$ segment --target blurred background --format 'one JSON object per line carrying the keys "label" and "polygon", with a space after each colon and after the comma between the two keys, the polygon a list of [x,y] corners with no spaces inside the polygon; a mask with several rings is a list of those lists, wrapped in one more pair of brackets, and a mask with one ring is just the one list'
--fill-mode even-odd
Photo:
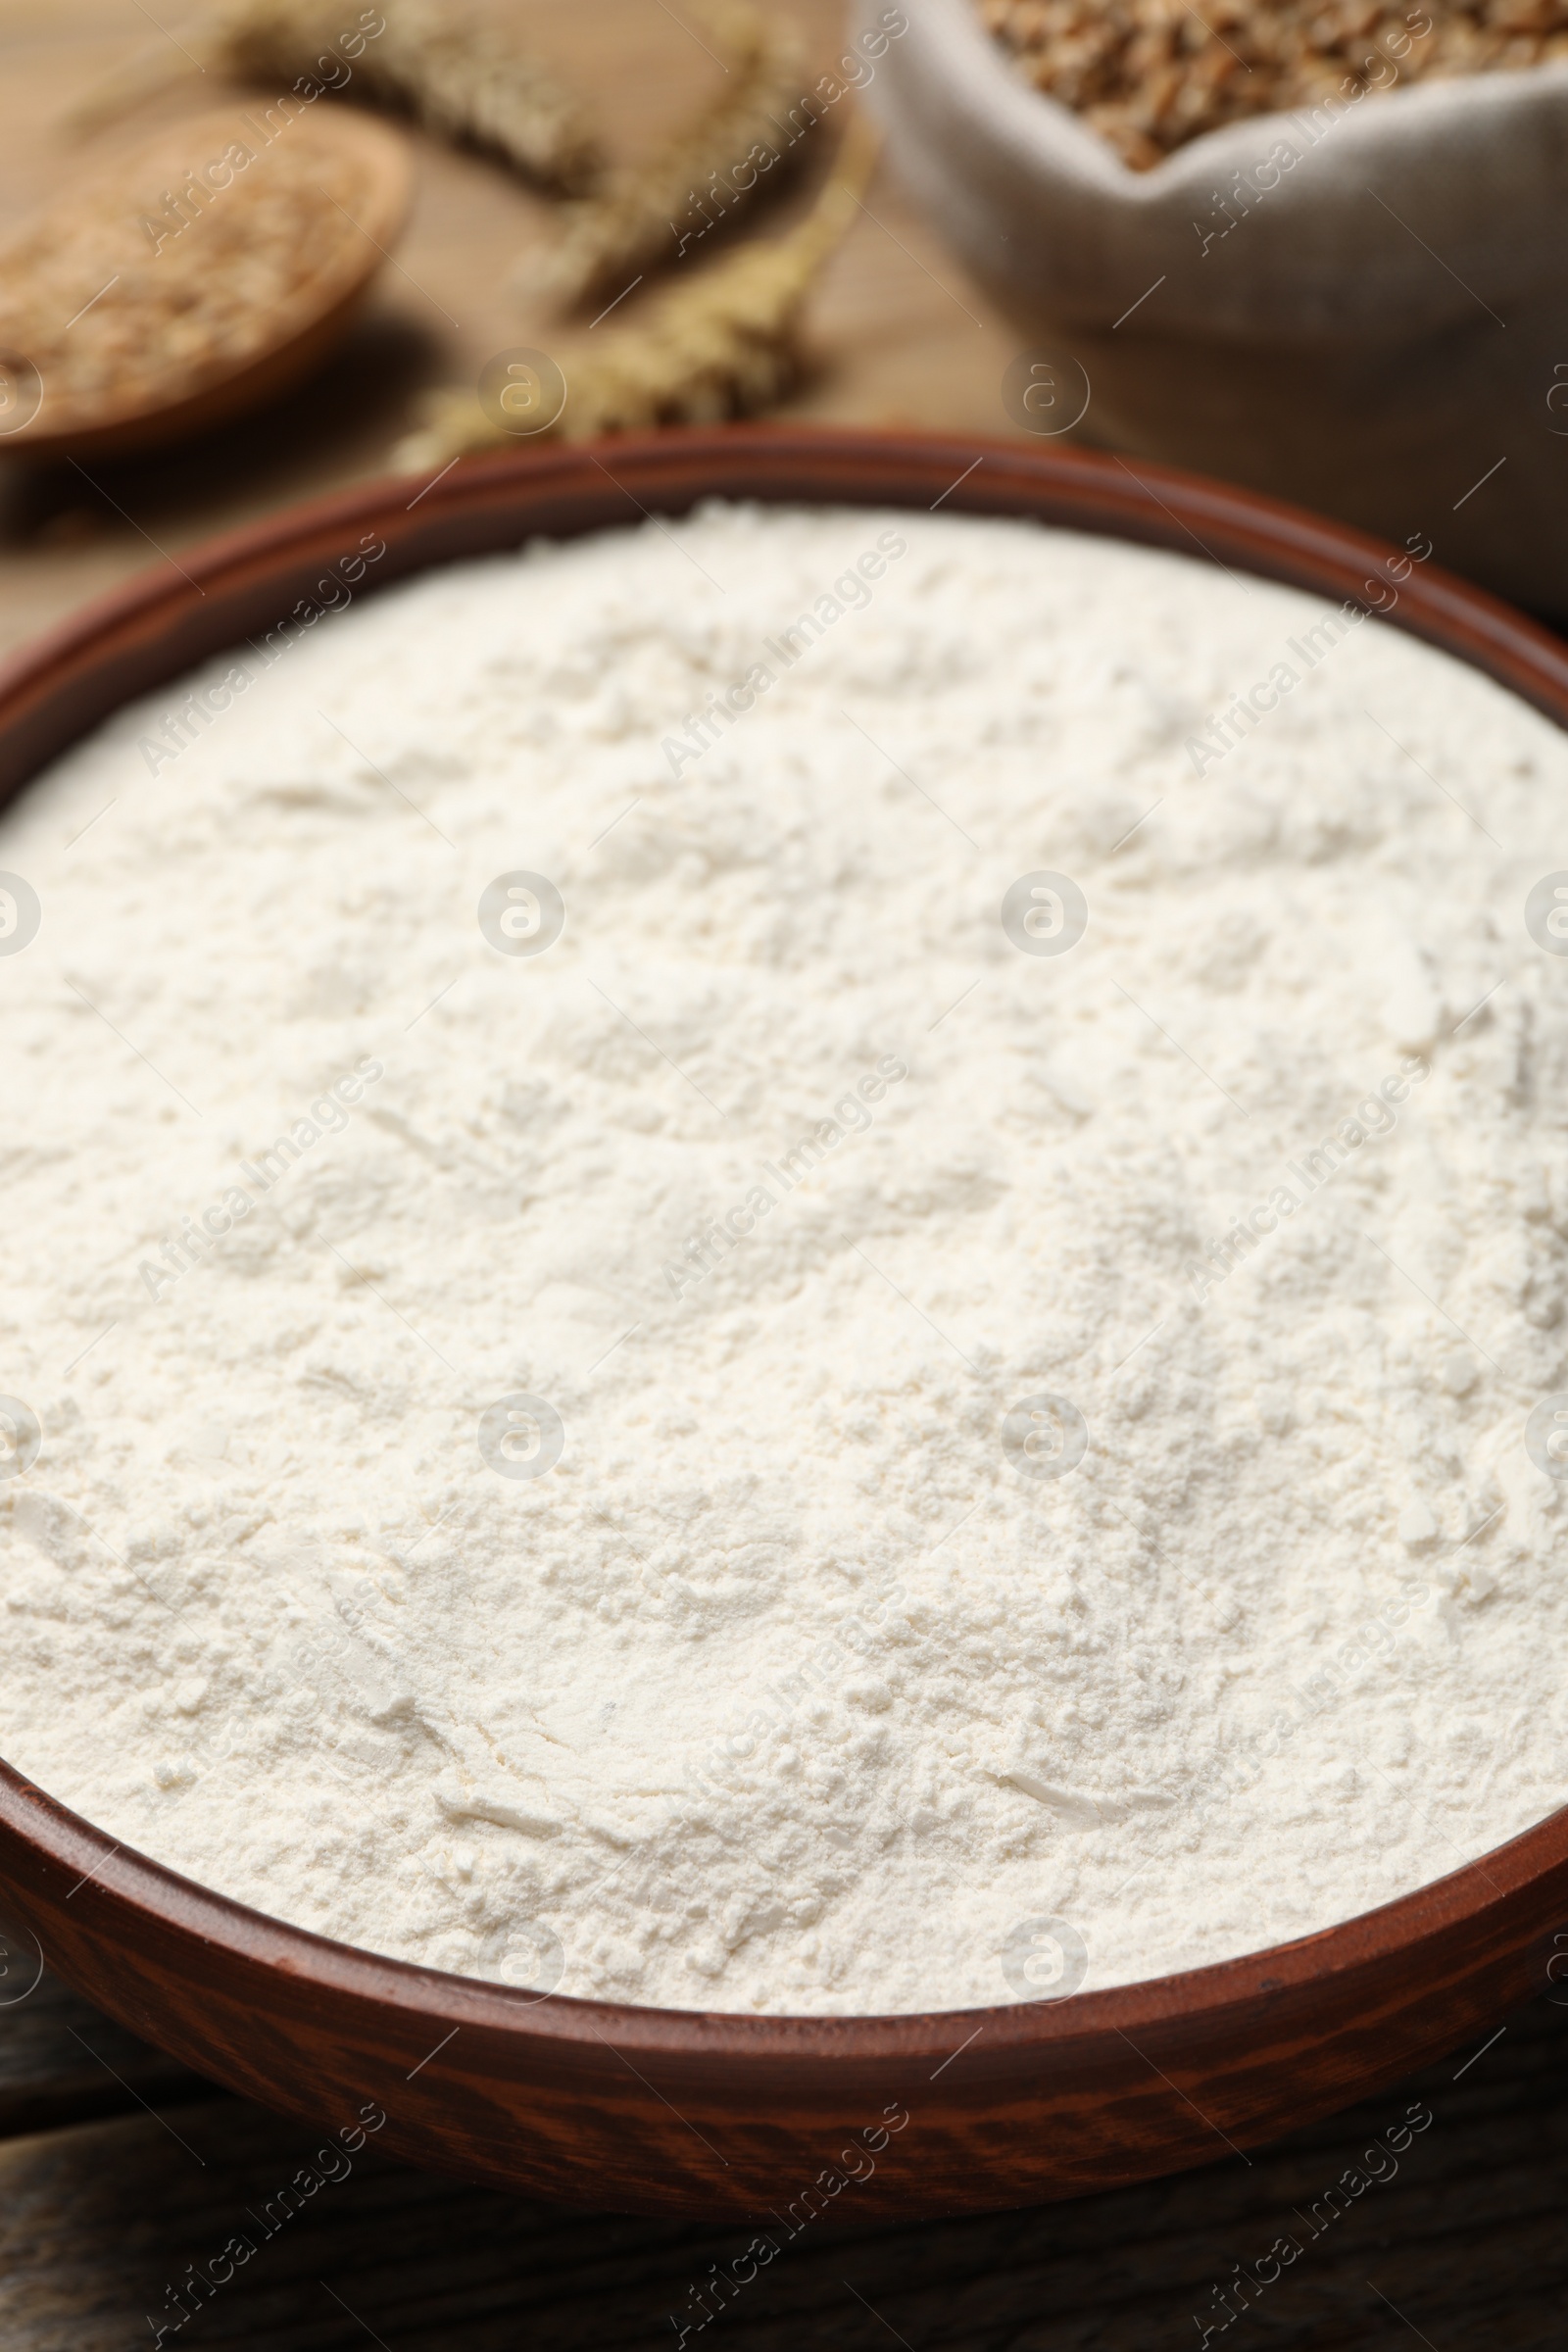
{"label": "blurred background", "polygon": [[9,646],[145,561],[291,502],[397,466],[430,480],[453,456],[487,443],[748,414],[1070,441],[1199,467],[1407,542],[1544,616],[1568,617],[1568,253],[1557,229],[1568,195],[1568,0],[216,0],[203,10],[130,0],[0,0],[0,647]]}
{"label": "blurred background", "polygon": [[[472,386],[488,359],[512,346],[550,346],[564,335],[558,304],[514,288],[517,264],[546,252],[559,232],[562,206],[502,162],[387,113],[415,167],[409,222],[342,334],[304,380],[234,421],[144,454],[33,461],[16,435],[0,444],[0,647],[10,647],[156,556],[311,495],[386,471],[391,452],[417,423],[419,396],[448,385]],[[766,409],[777,416],[1023,435],[1003,407],[1000,383],[1019,342],[882,168],[810,291],[795,383]],[[294,75],[233,80],[198,71],[134,0],[4,0],[0,23],[0,235],[22,227],[50,198],[69,196],[90,170],[228,100],[289,89]],[[494,0],[485,11],[581,95],[611,158],[623,163],[659,147],[721,99],[728,78],[710,24],[695,11],[687,21],[653,0]],[[734,231],[720,221],[706,243],[716,260],[748,234],[772,241],[804,216],[830,171],[848,100],[811,131],[789,180]],[[72,103],[107,85],[111,93],[161,47],[175,81],[87,138],[74,139],[63,125]],[[843,0],[788,0],[774,15],[799,35],[804,88],[830,70],[846,45]],[[644,282],[596,329],[587,325],[601,305],[580,306],[568,331],[574,343],[635,326],[662,300],[662,284]],[[158,3],[158,16],[190,48],[189,21]],[[342,25],[356,25],[362,10],[343,0]],[[0,275],[0,349],[8,341]],[[691,206],[684,218],[700,230],[706,216]]]}

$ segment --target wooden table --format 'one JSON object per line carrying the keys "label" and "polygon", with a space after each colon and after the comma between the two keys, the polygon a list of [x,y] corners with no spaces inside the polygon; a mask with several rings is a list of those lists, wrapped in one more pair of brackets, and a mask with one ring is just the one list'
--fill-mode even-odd
{"label": "wooden table", "polygon": [[[354,331],[319,374],[266,412],[171,454],[91,465],[91,480],[69,466],[24,470],[0,457],[0,652],[99,590],[193,541],[312,494],[381,472],[422,387],[474,380],[486,358],[514,345],[549,346],[560,325],[548,310],[508,293],[514,264],[550,234],[552,208],[494,165],[416,135],[416,194],[410,229]],[[1000,383],[1016,342],[883,172],[811,303],[809,371],[784,413],[845,421],[916,423],[1012,436]],[[194,74],[80,149],[57,127],[67,102],[160,37],[134,0],[0,0],[0,234],[102,154],[138,141],[165,122],[220,104],[228,86]],[[657,0],[511,0],[534,46],[590,96],[612,151],[629,157],[665,134],[719,85],[719,72],[702,39]],[[816,73],[839,53],[843,0],[788,0]],[[758,233],[773,235],[801,212],[831,150],[824,133],[819,155],[757,220]],[[606,325],[635,318],[646,292],[639,289]],[[155,0],[152,16],[175,26],[175,0]],[[344,0],[345,24],[360,12]]]}
{"label": "wooden table", "polygon": [[[1365,2107],[1247,2161],[1218,2145],[1211,2170],[1067,2207],[915,2229],[846,2230],[790,2251],[716,2327],[748,2352],[811,2343],[993,2352],[1158,2346],[1252,2340],[1336,2352],[1424,2342],[1431,2352],[1534,2352],[1561,2341],[1568,2268],[1567,2011],[1544,1999],[1480,2053],[1468,2050]],[[380,469],[421,385],[467,378],[499,347],[549,340],[550,322],[507,295],[510,263],[544,232],[548,209],[489,165],[419,140],[417,201],[410,233],[354,334],[319,375],[263,415],[162,458],[0,474],[0,648],[14,644],[142,564],[169,561],[195,538]],[[20,1947],[0,1980],[0,2325],[6,2352],[113,2352],[151,2339],[190,2263],[207,2263],[316,2149],[311,2132],[229,2098],[138,2044],[48,1981],[20,2002],[10,1995],[29,1975]],[[551,2212],[402,2170],[366,2152],[178,2333],[260,2352],[382,2343],[394,2352],[670,2344],[691,2284],[738,2248],[736,2230]],[[796,415],[1008,433],[999,386],[1014,344],[990,308],[884,176],[824,280],[812,308],[813,369],[789,406]],[[53,126],[66,99],[158,34],[136,0],[0,0],[0,227],[72,176],[79,162]],[[612,144],[628,155],[662,131],[717,80],[701,39],[659,0],[526,0],[518,9],[542,48],[592,93]],[[1416,2099],[1434,2116],[1388,2180],[1368,2187],[1315,2239],[1304,2215]],[[1213,2290],[1293,2231],[1303,2251],[1222,2335]],[[216,100],[194,75],[97,144],[105,148]],[[821,64],[836,50],[838,0],[790,0]]]}
{"label": "wooden table", "polygon": [[[901,2342],[911,2352],[1148,2352],[1201,2343],[1200,2319],[1227,2352],[1250,2342],[1293,2352],[1557,2352],[1568,2286],[1567,2010],[1544,1997],[1501,2031],[1336,2120],[1244,2158],[1219,2142],[1212,2168],[1069,2205],[936,2225],[853,2227],[791,2246],[712,2327],[734,2352],[795,2352],[806,2343],[864,2352]],[[692,2285],[744,2247],[747,2230],[556,2211],[407,2171],[367,2151],[269,2240],[252,2221],[314,2155],[322,2135],[214,2091],[48,1982],[0,2015],[0,2340],[9,2352],[125,2352],[177,2311],[167,2291],[243,2230],[259,2249],[176,2338],[254,2352],[339,2352],[376,2341],[392,2352],[618,2352],[671,2345]],[[1240,2264],[1270,2272],[1269,2249],[1287,2235],[1300,2250],[1222,2335],[1215,2298]],[[1412,2110],[1432,2119],[1396,2157],[1382,2136]],[[32,1981],[27,1946],[16,1941],[1,1990]]]}

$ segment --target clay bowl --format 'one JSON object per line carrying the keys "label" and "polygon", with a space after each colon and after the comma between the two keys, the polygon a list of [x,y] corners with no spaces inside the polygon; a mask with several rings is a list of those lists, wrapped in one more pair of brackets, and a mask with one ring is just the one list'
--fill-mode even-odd
{"label": "clay bowl", "polygon": [[[129,1852],[0,1765],[0,1905],[36,1939],[41,1960],[128,2027],[239,2093],[327,2127],[348,2127],[371,2101],[386,2115],[378,2144],[415,2163],[514,2189],[618,2210],[802,2214],[836,2196],[845,2215],[946,2213],[1066,2197],[1223,2158],[1337,2109],[1480,2032],[1545,1984],[1552,1930],[1568,1917],[1568,1810],[1441,1882],[1326,1932],[1230,1962],[1111,1990],[966,2012],[817,2020],[657,2011],[538,1995],[398,1964],[274,1922]],[[367,531],[386,542],[368,586],[445,561],[686,509],[710,494],[1020,514],[1195,554],[1328,595],[1388,604],[1388,550],[1342,528],[1195,477],[1042,448],[849,431],[728,429],[525,451],[466,462],[431,483],[389,481],[326,499],[217,542],[104,598],[0,668],[0,784],[11,790],[112,709],[288,612]],[[1534,625],[1424,563],[1398,587],[1392,622],[1450,651],[1568,723],[1568,653]],[[852,2134],[886,2132],[877,2154],[840,2157]]]}

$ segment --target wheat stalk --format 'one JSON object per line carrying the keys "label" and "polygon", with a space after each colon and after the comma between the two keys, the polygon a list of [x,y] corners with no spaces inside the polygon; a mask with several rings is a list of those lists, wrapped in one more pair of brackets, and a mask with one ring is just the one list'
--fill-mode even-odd
{"label": "wheat stalk", "polygon": [[[598,144],[575,96],[497,26],[462,9],[446,10],[435,0],[380,0],[384,30],[366,38],[357,56],[344,53],[343,0],[226,0],[217,14],[186,32],[186,57],[238,78],[313,79],[330,89],[337,81],[320,71],[334,57],[348,70],[343,85],[399,107],[445,139],[468,141],[499,153],[529,179],[573,192],[593,186],[602,168]],[[163,52],[136,62],[73,108],[66,121],[80,133],[123,113],[181,74],[182,65]]]}
{"label": "wheat stalk", "polygon": [[[808,100],[801,129],[787,125],[791,109],[801,107],[803,59],[798,39],[787,24],[739,0],[707,9],[704,20],[727,52],[728,79],[714,102],[645,160],[612,173],[598,190],[568,208],[560,240],[545,256],[528,256],[515,274],[519,292],[545,294],[568,305],[623,286],[632,273],[679,253],[677,220],[684,216],[695,235],[703,233],[708,215],[696,209],[700,199],[729,212],[785,177],[785,157],[816,114]],[[735,185],[744,171],[750,180]]]}
{"label": "wheat stalk", "polygon": [[[877,139],[862,122],[855,122],[845,139],[835,172],[808,217],[792,231],[768,245],[749,245],[668,296],[644,324],[613,330],[593,346],[580,341],[560,356],[568,390],[564,410],[549,431],[569,441],[667,422],[697,423],[756,412],[775,402],[795,377],[799,317],[819,270],[849,228],[876,159]],[[471,392],[448,390],[425,399],[422,427],[400,443],[391,457],[395,469],[415,472],[442,466],[459,456],[512,440]]]}

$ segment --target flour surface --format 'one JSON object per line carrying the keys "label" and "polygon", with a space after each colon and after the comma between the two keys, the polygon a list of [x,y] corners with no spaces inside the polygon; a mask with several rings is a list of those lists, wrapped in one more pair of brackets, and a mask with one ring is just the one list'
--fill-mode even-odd
{"label": "flour surface", "polygon": [[0,1755],[124,1842],[261,1909],[384,1953],[522,1986],[685,2007],[809,2013],[965,2007],[1162,1974],[1316,1930],[1443,1875],[1548,1814],[1568,1794],[1563,1487],[1526,1451],[1527,1416],[1568,1383],[1568,965],[1525,928],[1527,894],[1568,860],[1568,748],[1514,698],[1384,625],[1201,564],[996,519],[714,507],[680,521],[465,565],[367,596],[266,662],[247,647],[106,724],[0,818],[0,865],[37,893],[38,935],[0,962],[7,1102],[0,1388],[37,1416],[37,1459],[0,1485]]}

